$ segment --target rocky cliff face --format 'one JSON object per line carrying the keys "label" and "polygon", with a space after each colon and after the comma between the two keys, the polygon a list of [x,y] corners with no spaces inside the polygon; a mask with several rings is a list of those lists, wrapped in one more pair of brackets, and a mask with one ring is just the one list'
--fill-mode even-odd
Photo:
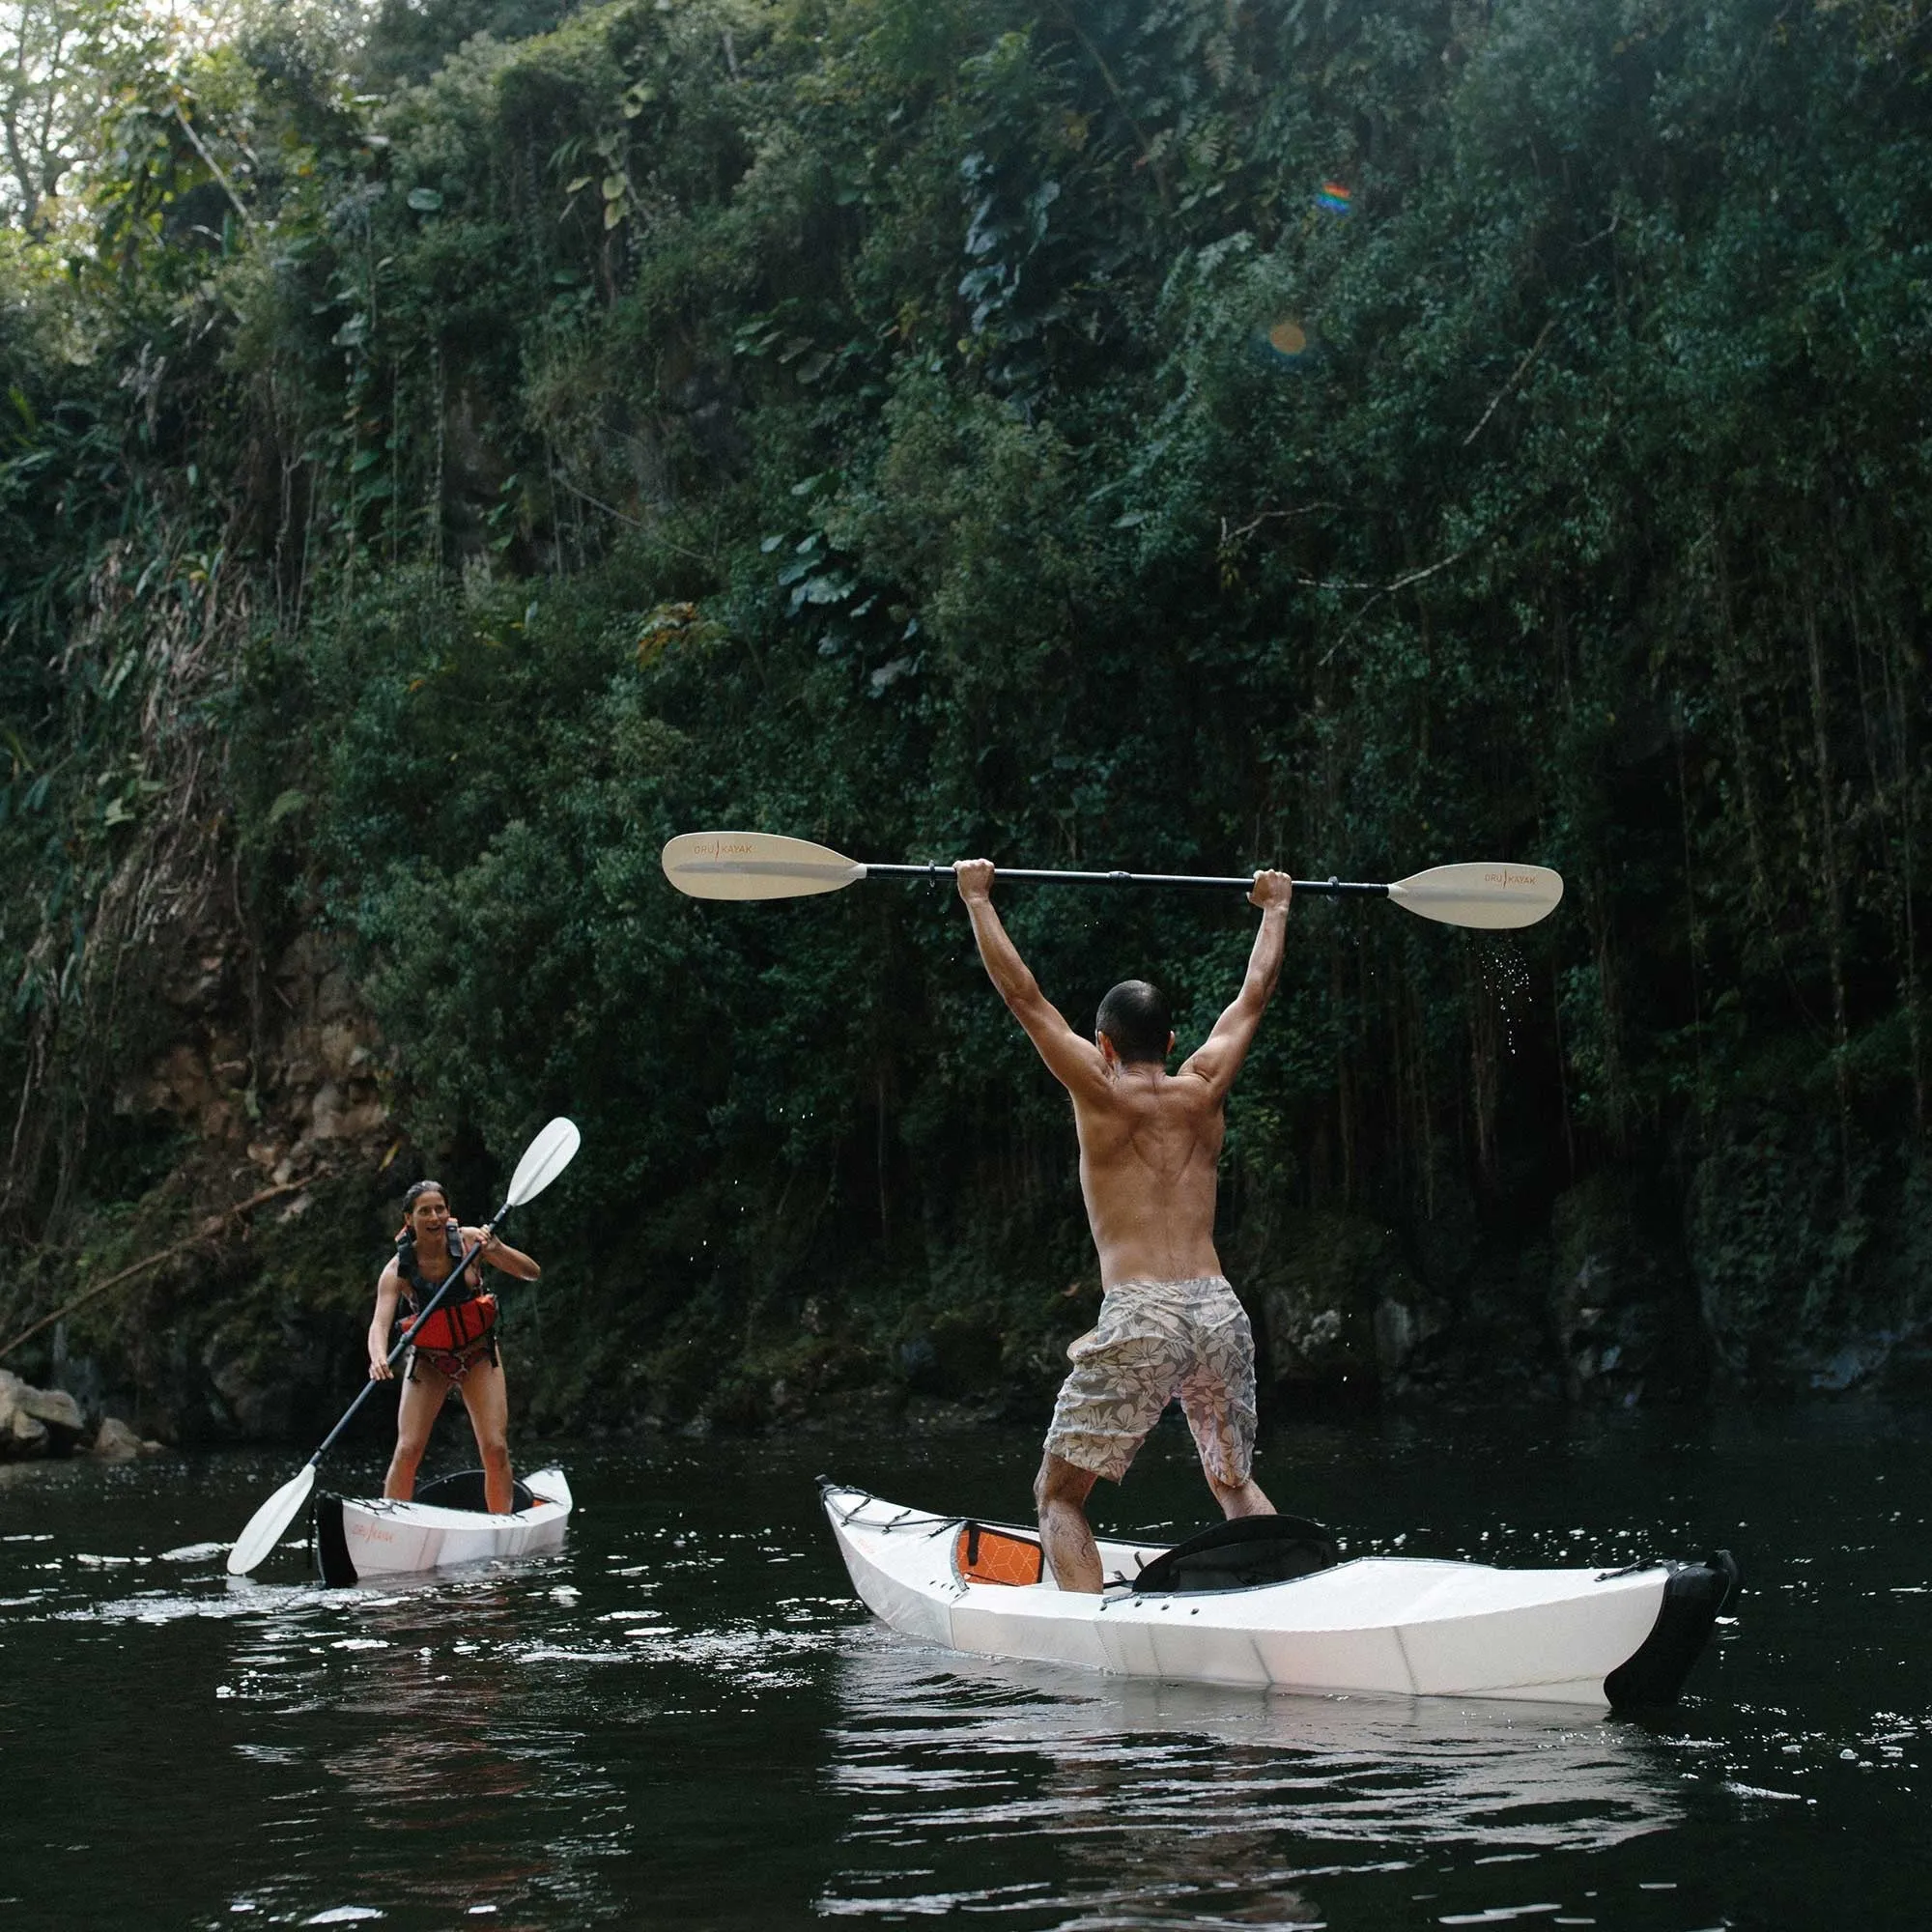
{"label": "rocky cliff face", "polygon": [[1711,1350],[1698,1319],[1698,1306],[1672,1190],[1661,1176],[1598,1175],[1558,1198],[1552,1212],[1547,1311],[1564,1393],[1570,1401],[1628,1406],[1643,1401],[1683,1400],[1702,1394],[1708,1380]]}
{"label": "rocky cliff face", "polygon": [[1290,1218],[1278,1264],[1246,1290],[1265,1336],[1265,1374],[1290,1401],[1321,1392],[1367,1401],[1406,1387],[1412,1366],[1440,1336],[1450,1317],[1443,1297],[1430,1291],[1409,1262],[1394,1231],[1367,1217],[1339,1212],[1318,1212]]}
{"label": "rocky cliff face", "polygon": [[1555,1199],[1546,1227],[1491,1234],[1491,1247],[1455,1227],[1400,1231],[1365,1215],[1329,1211],[1284,1215],[1244,1292],[1265,1338],[1266,1372],[1285,1400],[1536,1400],[1610,1406],[1727,1397],[1922,1388],[1932,1375],[1932,1161],[1907,1151],[1888,1162],[1867,1148],[1847,1199],[1844,1166],[1830,1120],[1756,1115],[1720,1122],[1682,1181],[1665,1171],[1598,1173]]}
{"label": "rocky cliff face", "polygon": [[1688,1188],[1684,1227],[1689,1264],[1720,1386],[1742,1391],[1763,1388],[1836,1391],[1866,1384],[1918,1385],[1932,1379],[1932,1157],[1912,1140],[1887,1147],[1816,1108],[1755,1106],[1733,1109],[1717,1122]]}
{"label": "rocky cliff face", "polygon": [[169,987],[167,1002],[178,1017],[180,1036],[146,1075],[127,1083],[116,1097],[117,1112],[169,1117],[186,1130],[204,1158],[239,1152],[255,1171],[276,1182],[357,1156],[390,1128],[381,1050],[375,1028],[356,997],[351,973],[320,935],[305,930],[281,952],[256,983],[245,946],[197,952],[193,981]]}
{"label": "rocky cliff face", "polygon": [[112,1099],[118,1122],[132,1139],[169,1149],[167,1168],[137,1200],[85,1215],[77,1243],[40,1255],[36,1268],[0,1298],[0,1343],[59,1309],[71,1308],[16,1352],[15,1364],[67,1390],[79,1406],[73,1427],[91,1433],[108,1413],[131,1414],[138,1429],[172,1439],[273,1438],[301,1434],[353,1381],[373,1276],[389,1235],[384,1174],[408,1146],[392,1123],[382,1046],[347,969],[324,936],[305,930],[263,962],[239,931],[204,931],[173,954],[161,987],[174,1037],[151,1064],[122,1078]]}

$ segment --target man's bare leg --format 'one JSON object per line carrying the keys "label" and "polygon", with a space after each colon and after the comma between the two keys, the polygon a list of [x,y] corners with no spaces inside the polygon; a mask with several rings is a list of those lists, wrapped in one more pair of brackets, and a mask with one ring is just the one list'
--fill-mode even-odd
{"label": "man's bare leg", "polygon": [[1189,1425],[1204,1475],[1226,1520],[1278,1514],[1270,1500],[1253,1479],[1252,1470],[1237,1484],[1224,1483],[1215,1474],[1216,1465],[1228,1466],[1245,1448],[1252,1455],[1252,1433],[1233,1428],[1227,1417],[1228,1397],[1224,1386],[1218,1379],[1205,1377],[1180,1390],[1180,1404]]}
{"label": "man's bare leg", "polygon": [[1209,1472],[1203,1470],[1210,1487],[1227,1519],[1278,1514],[1274,1506],[1251,1476],[1237,1487],[1221,1483]]}
{"label": "man's bare leg", "polygon": [[1099,1595],[1103,1588],[1102,1569],[1095,1540],[1085,1514],[1084,1506],[1097,1475],[1049,1452],[1044,1458],[1035,1488],[1042,1545],[1055,1583],[1063,1592]]}

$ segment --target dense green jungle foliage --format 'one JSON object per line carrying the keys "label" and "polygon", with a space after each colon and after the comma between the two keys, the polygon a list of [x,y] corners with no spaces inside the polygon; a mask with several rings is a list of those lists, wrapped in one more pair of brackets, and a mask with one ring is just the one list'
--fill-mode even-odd
{"label": "dense green jungle foliage", "polygon": [[[52,1305],[73,1255],[128,1259],[193,1136],[138,1088],[190,1024],[198,952],[241,958],[232,1082],[251,1121],[269,1107],[270,963],[305,933],[347,952],[380,1034],[403,1162],[330,1198],[333,1223],[135,1301],[152,1345],[254,1294],[264,1353],[317,1331],[341,1387],[402,1166],[448,1162],[470,1213],[547,1113],[578,1118],[587,1151],[526,1231],[553,1266],[523,1384],[538,1420],[786,1416],[861,1388],[1035,1394],[1094,1295],[1065,1104],[990,991],[948,893],[890,885],[767,908],[696,905],[666,888],[656,855],[674,831],[738,824],[820,838],[859,856],[1390,877],[1458,857],[1554,864],[1569,895],[1548,924],[1505,940],[1311,901],[1231,1118],[1225,1248],[1285,1383],[1643,1398],[1718,1386],[1838,1386],[1911,1368],[1927,1322],[1927,604],[1932,534],[1932,30],[1917,8],[1795,0],[387,0],[369,17],[264,3],[204,49],[112,33],[58,194],[20,188],[0,279],[0,682],[5,1072],[15,1316]],[[1237,985],[1254,916],[1236,901],[1010,891],[999,901],[1044,986],[1081,1027],[1114,979],[1144,972],[1172,988],[1184,1050]]]}

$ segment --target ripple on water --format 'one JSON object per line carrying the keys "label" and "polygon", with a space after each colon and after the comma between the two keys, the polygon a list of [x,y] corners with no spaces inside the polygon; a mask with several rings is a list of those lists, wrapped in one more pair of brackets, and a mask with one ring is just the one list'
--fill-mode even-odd
{"label": "ripple on water", "polygon": [[[1653,1739],[1586,1711],[1472,1704],[1284,1697],[1082,1676],[1039,1666],[959,1660],[868,1628],[844,1636],[837,1674],[843,1717],[832,1734],[834,1781],[856,1800],[843,1846],[849,1861],[816,1905],[833,1916],[1026,1911],[1027,1886],[961,1887],[959,1865],[979,1856],[1010,1867],[1016,1841],[1035,1840],[1071,1867],[1082,1913],[1054,1924],[1086,1927],[1159,1923],[1178,1914],[1193,1924],[1321,1922],[1295,1886],[1339,1874],[1398,1873],[1447,1847],[1481,1846],[1495,1862],[1555,1851],[1597,1852],[1673,1826],[1685,1807],[1675,1764]],[[909,1864],[929,1882],[908,1890]]]}

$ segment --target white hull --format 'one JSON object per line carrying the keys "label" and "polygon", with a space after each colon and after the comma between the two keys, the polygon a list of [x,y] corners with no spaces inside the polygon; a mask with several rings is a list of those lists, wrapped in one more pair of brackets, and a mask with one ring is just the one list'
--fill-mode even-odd
{"label": "white hull", "polygon": [[[968,1654],[1070,1665],[1126,1676],[1306,1692],[1489,1697],[1606,1707],[1615,1701],[1605,1680],[1643,1650],[1659,1625],[1672,1573],[1663,1566],[1619,1574],[1577,1569],[1504,1570],[1463,1562],[1381,1558],[1345,1562],[1288,1582],[1206,1594],[1140,1596],[1113,1588],[1101,1597],[1060,1592],[1050,1580],[1017,1586],[962,1580],[953,1557],[963,1522],[902,1509],[854,1490],[827,1487],[822,1497],[857,1593],[873,1614],[897,1631]],[[1103,1575],[1131,1579],[1163,1547],[1101,1542]]]}
{"label": "white hull", "polygon": [[[562,1470],[553,1466],[523,1479],[533,1497],[531,1507],[507,1515],[379,1498],[320,1498],[318,1504],[318,1539],[327,1546],[333,1540],[320,1514],[325,1504],[339,1506],[341,1550],[323,1549],[324,1574],[328,1581],[359,1581],[447,1568],[491,1559],[526,1558],[554,1550],[561,1546],[574,1500]],[[331,1575],[331,1559],[344,1554],[354,1576]]]}

